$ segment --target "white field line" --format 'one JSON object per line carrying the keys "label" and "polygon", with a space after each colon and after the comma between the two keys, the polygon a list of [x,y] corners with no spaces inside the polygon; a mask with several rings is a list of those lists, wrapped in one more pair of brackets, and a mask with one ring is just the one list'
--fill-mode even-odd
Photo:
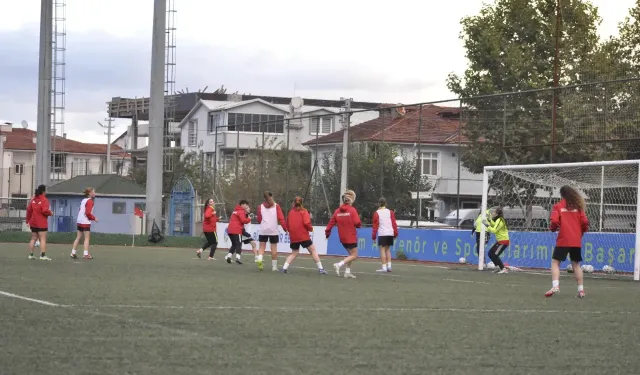
{"label": "white field line", "polygon": [[96,310],[99,306],[66,305],[27,297],[11,293],[0,291],[0,295],[43,305],[62,308],[75,308],[96,316],[111,318],[122,321],[138,326],[149,328],[156,330],[165,330],[171,333],[181,335],[190,339],[202,339],[217,343],[221,341],[221,338],[202,335],[196,332],[164,326],[164,325],[146,322],[144,321],[121,316],[117,314],[108,313],[104,313]]}
{"label": "white field line", "polygon": [[282,307],[262,306],[188,306],[156,305],[134,305],[123,304],[119,305],[71,305],[75,307],[123,309],[157,309],[180,310],[244,310],[267,311],[298,312],[330,312],[334,311],[341,312],[348,311],[371,312],[435,312],[458,313],[501,313],[524,314],[564,314],[568,313],[588,315],[606,315],[610,314],[619,315],[626,315],[637,314],[637,311],[599,311],[577,310],[552,310],[530,309],[490,309],[468,308],[432,308],[426,307],[404,308],[380,307],[361,308],[357,307],[350,308],[334,307],[321,307],[303,306],[299,307],[289,306]]}
{"label": "white field line", "polygon": [[62,305],[48,301],[31,298],[15,294],[2,291],[0,291],[0,295],[7,297],[12,298],[18,299],[35,303],[48,306],[55,307],[63,307]]}

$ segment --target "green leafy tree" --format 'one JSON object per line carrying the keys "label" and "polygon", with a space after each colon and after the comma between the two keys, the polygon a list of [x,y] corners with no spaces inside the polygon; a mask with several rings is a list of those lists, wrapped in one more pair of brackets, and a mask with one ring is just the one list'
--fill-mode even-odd
{"label": "green leafy tree", "polygon": [[[378,199],[383,196],[387,199],[389,208],[394,209],[398,217],[413,217],[417,211],[417,201],[412,199],[411,192],[419,191],[424,192],[431,191],[432,187],[427,180],[419,177],[417,171],[418,166],[414,158],[400,153],[394,145],[382,143],[352,143],[349,148],[348,167],[348,187],[357,194],[356,205],[365,224],[369,224],[373,214],[378,206]],[[313,213],[315,223],[326,223],[337,207],[340,195],[342,160],[342,152],[339,150],[329,154],[320,161],[322,173],[316,174],[311,191],[313,196],[308,198]],[[402,159],[395,160],[399,155]]]}

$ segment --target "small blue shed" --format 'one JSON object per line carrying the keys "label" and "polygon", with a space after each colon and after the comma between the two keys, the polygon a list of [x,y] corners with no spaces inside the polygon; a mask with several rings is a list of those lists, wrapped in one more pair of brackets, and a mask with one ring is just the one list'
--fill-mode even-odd
{"label": "small blue shed", "polygon": [[96,196],[94,208],[94,215],[100,220],[92,225],[92,231],[103,233],[118,233],[125,234],[140,233],[143,225],[140,219],[134,216],[134,209],[138,206],[144,213],[146,202],[146,190],[131,179],[112,174],[78,176],[58,183],[47,188],[47,194],[53,215],[49,220],[49,230],[53,232],[75,232],[77,216],[81,202],[84,198],[83,191],[88,187],[93,187],[96,192]]}

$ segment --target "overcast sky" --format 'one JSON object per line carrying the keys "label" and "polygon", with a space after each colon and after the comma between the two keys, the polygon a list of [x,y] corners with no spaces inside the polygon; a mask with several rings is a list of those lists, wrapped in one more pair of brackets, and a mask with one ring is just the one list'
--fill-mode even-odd
{"label": "overcast sky", "polygon": [[[296,95],[311,98],[334,99],[349,97],[362,101],[414,103],[453,97],[446,88],[445,82],[448,72],[464,72],[466,63],[460,37],[460,18],[478,13],[483,0],[458,0],[436,1],[398,0],[392,2],[328,0],[317,2],[295,0],[240,0],[236,1],[176,0],[177,69],[176,88],[194,91],[209,86],[210,90],[224,84],[229,90],[262,95],[285,96]],[[106,118],[106,103],[112,97],[148,96],[151,30],[153,0],[67,0],[67,103],[65,132],[71,138],[88,142],[106,142],[106,137],[96,122]],[[40,0],[7,1],[0,15],[0,44],[3,56],[0,60],[0,119],[17,123],[27,119],[32,130],[36,128],[39,18]],[[616,33],[617,24],[623,20],[635,0],[593,0],[604,20],[600,30],[605,37]],[[126,122],[119,121],[115,133],[119,134],[126,130]]]}

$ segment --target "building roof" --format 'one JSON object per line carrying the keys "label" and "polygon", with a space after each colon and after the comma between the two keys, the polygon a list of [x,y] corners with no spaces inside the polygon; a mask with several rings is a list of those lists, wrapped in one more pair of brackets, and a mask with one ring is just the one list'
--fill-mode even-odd
{"label": "building roof", "polygon": [[[384,111],[384,117],[382,113],[378,118],[350,127],[349,132],[349,137],[352,142],[372,142],[405,143],[438,144],[454,144],[458,142],[458,132],[460,125],[460,109],[456,107],[444,107],[432,105],[422,105],[422,125],[420,129],[420,107],[416,106],[405,107],[406,114],[401,115],[393,108]],[[331,144],[342,143],[344,129],[318,138],[317,144]],[[303,143],[307,146],[312,146],[316,144],[316,139]],[[466,142],[466,138],[462,137],[461,142]]]}
{"label": "building roof", "polygon": [[99,175],[88,175],[78,176],[58,183],[47,188],[47,195],[83,195],[83,191],[88,187],[93,187],[96,191],[98,196],[138,197],[146,197],[146,192],[144,188],[132,180],[115,174],[103,174]]}
{"label": "building roof", "polygon": [[[36,132],[30,129],[18,128],[12,128],[8,132],[5,127],[0,132],[5,138],[4,149],[9,150],[13,150],[36,151],[36,146],[34,139],[36,136]],[[51,138],[52,149],[55,141],[55,152],[82,154],[87,154],[106,155],[107,151],[107,144],[102,144],[84,143],[61,137],[57,136]],[[111,154],[122,157],[126,155],[123,149],[116,145],[111,145]]]}

